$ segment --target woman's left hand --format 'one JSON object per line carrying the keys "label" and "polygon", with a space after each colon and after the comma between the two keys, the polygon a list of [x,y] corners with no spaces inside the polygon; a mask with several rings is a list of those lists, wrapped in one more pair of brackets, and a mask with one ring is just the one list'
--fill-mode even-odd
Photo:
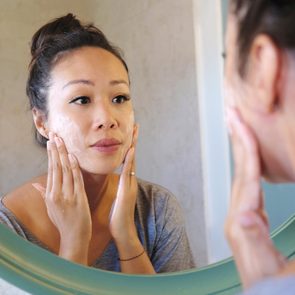
{"label": "woman's left hand", "polygon": [[138,135],[138,125],[135,125],[134,130],[133,137],[133,141],[131,146],[127,152],[122,169],[119,182],[117,194],[110,215],[110,230],[113,237],[117,244],[123,244],[128,243],[133,240],[137,238],[137,234],[135,225],[134,220],[134,214],[136,202],[137,194],[137,182],[135,174],[135,149],[137,141]]}
{"label": "woman's left hand", "polygon": [[134,218],[138,187],[135,172],[135,151],[138,135],[138,127],[137,124],[134,128],[133,138],[133,142],[126,155],[122,170],[120,177],[117,194],[110,215],[110,231],[118,250],[121,269],[122,272],[132,274],[155,274],[153,266],[138,237]]}
{"label": "woman's left hand", "polygon": [[226,222],[225,231],[227,238],[232,250],[243,285],[247,288],[256,282],[268,276],[276,275],[284,266],[286,262],[282,255],[275,248],[269,235],[269,231],[268,222],[264,208],[263,195],[261,185],[261,173],[259,149],[255,138],[249,127],[245,124],[237,110],[230,109],[228,115],[235,166],[235,172],[232,189],[231,203]]}

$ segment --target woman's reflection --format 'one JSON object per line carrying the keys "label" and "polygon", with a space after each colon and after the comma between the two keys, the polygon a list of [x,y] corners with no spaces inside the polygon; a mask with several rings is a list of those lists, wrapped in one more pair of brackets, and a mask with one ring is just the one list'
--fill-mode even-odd
{"label": "woman's reflection", "polygon": [[[32,58],[27,86],[27,92],[30,102],[36,128],[36,139],[43,147],[47,146],[48,160],[48,174],[35,178],[2,198],[0,220],[17,233],[32,242],[62,257],[75,262],[107,270],[150,274],[157,272],[168,272],[192,268],[194,264],[186,233],[182,214],[174,196],[163,188],[139,179],[135,178],[135,150],[138,132],[138,127],[134,121],[134,114],[130,96],[130,85],[127,66],[117,49],[110,44],[101,31],[91,25],[82,26],[73,15],[69,14],[41,27],[33,37],[31,49]],[[114,174],[115,170],[122,165],[121,175]]]}

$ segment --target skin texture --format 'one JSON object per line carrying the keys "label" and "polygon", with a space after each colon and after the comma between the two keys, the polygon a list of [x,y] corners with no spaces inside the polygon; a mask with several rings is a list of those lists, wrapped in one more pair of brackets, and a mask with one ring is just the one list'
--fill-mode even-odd
{"label": "skin texture", "polygon": [[[115,241],[120,257],[124,259],[134,257],[144,250],[138,238],[134,222],[134,213],[137,191],[137,178],[130,173],[135,171],[135,150],[138,134],[138,127],[135,123],[133,109],[130,98],[129,80],[127,72],[119,59],[105,50],[94,47],[83,47],[64,54],[53,67],[48,95],[48,117],[38,110],[33,110],[34,121],[37,129],[43,136],[48,138],[47,150],[48,156],[48,173],[29,182],[5,197],[5,203],[23,223],[27,227],[53,252],[66,259],[90,266],[103,251],[111,239]],[[121,271],[127,273],[142,273],[151,274],[155,271],[145,251],[140,257],[121,263]],[[107,139],[116,140],[115,148],[96,148],[95,143]],[[113,172],[122,165],[122,171],[120,177]],[[28,206],[19,206],[25,201]]]}
{"label": "skin texture", "polygon": [[225,226],[225,232],[233,253],[244,287],[247,288],[265,277],[295,274],[294,264],[286,261],[275,248],[269,236],[267,217],[264,208],[264,203],[261,182],[262,177],[273,182],[290,182],[295,180],[295,140],[294,99],[295,89],[294,85],[295,73],[294,57],[287,52],[277,47],[267,35],[258,35],[253,41],[247,62],[247,70],[243,79],[238,72],[238,57],[236,39],[236,33],[237,25],[235,16],[229,15],[228,28],[226,41],[227,55],[225,67],[225,78],[227,114],[227,123],[232,143],[235,166],[235,172],[232,189],[231,203]]}

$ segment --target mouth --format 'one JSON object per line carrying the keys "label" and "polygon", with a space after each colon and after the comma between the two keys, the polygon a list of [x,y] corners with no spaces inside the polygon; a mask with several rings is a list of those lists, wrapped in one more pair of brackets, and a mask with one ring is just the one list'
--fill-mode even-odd
{"label": "mouth", "polygon": [[117,151],[120,147],[122,143],[122,142],[116,139],[112,138],[106,138],[98,141],[96,143],[90,146],[94,149],[94,150],[105,153],[111,153]]}

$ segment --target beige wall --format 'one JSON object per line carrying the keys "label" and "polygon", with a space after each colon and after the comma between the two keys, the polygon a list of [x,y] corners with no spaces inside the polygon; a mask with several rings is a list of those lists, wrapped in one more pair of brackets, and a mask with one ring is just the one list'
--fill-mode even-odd
{"label": "beige wall", "polygon": [[0,120],[0,195],[34,176],[46,171],[46,154],[33,142],[32,124],[25,91],[25,84],[27,76],[27,66],[29,59],[29,40],[38,27],[53,18],[68,12],[76,13],[82,20],[93,21],[104,31],[111,41],[123,49],[131,74],[133,98],[137,119],[140,124],[140,136],[137,160],[139,177],[161,184],[171,190],[177,197],[185,212],[188,230],[193,250],[200,266],[206,264],[207,260],[201,160],[196,75],[196,69],[193,25],[192,0],[97,0],[71,1],[51,0],[1,0],[0,5],[0,72],[1,76],[0,85],[1,97]]}

